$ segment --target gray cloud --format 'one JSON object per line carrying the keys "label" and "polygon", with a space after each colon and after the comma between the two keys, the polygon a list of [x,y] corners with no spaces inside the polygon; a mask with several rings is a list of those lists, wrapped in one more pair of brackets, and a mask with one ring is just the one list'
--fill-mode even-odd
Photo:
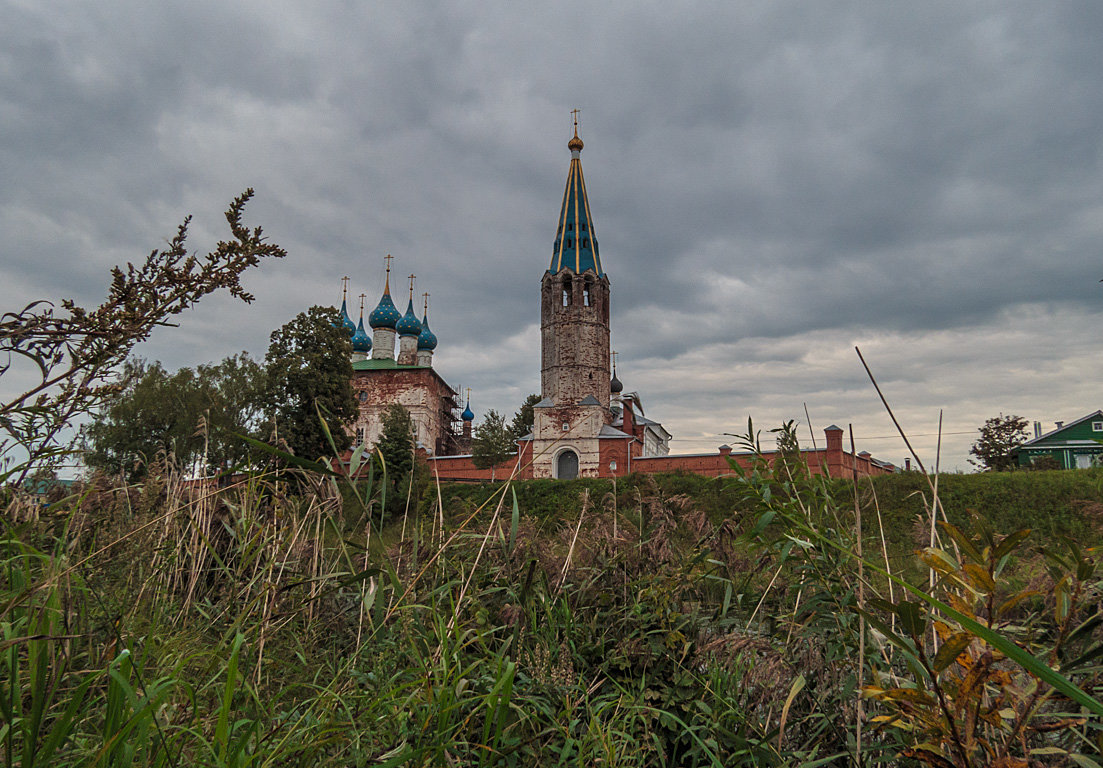
{"label": "gray cloud", "polygon": [[[881,370],[923,424],[943,406],[966,428],[1001,410],[1052,421],[1100,407],[1083,381],[1099,380],[1092,329],[1099,327],[1103,109],[1102,9],[1092,3],[964,5],[950,2],[903,5],[777,3],[690,4],[675,14],[630,4],[367,6],[334,1],[315,4],[252,3],[0,5],[0,233],[0,294],[7,308],[41,296],[99,300],[110,264],[143,258],[193,212],[193,245],[209,249],[224,231],[220,211],[247,185],[258,189],[247,215],[292,255],[245,279],[259,299],[253,307],[214,296],[141,350],[170,364],[193,364],[245,349],[263,355],[269,331],[309,304],[336,302],[341,274],[374,305],[382,286],[382,256],[396,255],[395,295],[411,271],[432,295],[431,322],[441,341],[437,366],[452,383],[473,386],[479,407],[510,411],[538,385],[538,280],[548,261],[568,158],[569,108],[583,108],[584,163],[603,259],[613,283],[614,347],[649,409],[686,440],[715,441],[716,424],[803,417],[802,401],[831,421],[860,421],[870,439],[884,434],[855,359],[853,343],[875,344]],[[948,453],[963,467],[968,439]]]}

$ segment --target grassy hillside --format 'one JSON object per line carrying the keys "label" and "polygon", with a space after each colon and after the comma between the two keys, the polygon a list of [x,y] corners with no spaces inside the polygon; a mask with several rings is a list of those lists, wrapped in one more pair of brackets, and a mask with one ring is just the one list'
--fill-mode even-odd
{"label": "grassy hillside", "polygon": [[[968,530],[973,519],[985,519],[997,533],[1007,534],[1025,528],[1034,530],[1039,541],[1070,535],[1088,545],[1103,544],[1103,469],[1083,470],[941,475],[938,479],[938,494],[949,521]],[[900,558],[927,544],[931,489],[927,478],[916,472],[862,479],[859,487],[860,501],[872,516],[879,508],[892,554]],[[683,473],[651,476],[633,475],[616,481],[616,505],[623,510],[636,509],[643,499],[657,495],[666,498],[683,497],[716,522],[752,513],[758,502],[747,500],[745,484],[738,478],[707,478]],[[550,518],[575,519],[585,500],[611,510],[614,487],[612,480],[581,479],[571,481],[531,480],[512,484],[524,514],[542,520]],[[493,485],[444,484],[440,492],[446,509],[457,512],[484,504],[498,489]],[[852,483],[846,479],[830,481],[829,488],[839,510],[846,514],[853,506]]]}

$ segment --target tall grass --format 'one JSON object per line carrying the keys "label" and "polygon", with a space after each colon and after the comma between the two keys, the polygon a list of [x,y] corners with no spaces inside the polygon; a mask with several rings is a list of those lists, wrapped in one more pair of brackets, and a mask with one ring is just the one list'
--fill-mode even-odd
{"label": "tall grass", "polygon": [[[304,474],[295,482],[261,474],[222,488],[194,487],[164,462],[141,487],[100,481],[38,515],[8,516],[0,545],[3,580],[0,601],[0,752],[4,765],[260,766],[265,765],[867,765],[926,759],[907,728],[909,698],[941,694],[951,705],[929,710],[928,742],[953,731],[965,668],[925,654],[930,625],[948,627],[938,642],[959,646],[967,633],[976,658],[997,647],[938,609],[892,599],[878,531],[867,537],[870,606],[860,613],[853,494],[834,482],[787,471],[780,477],[765,462],[743,477],[711,481],[703,494],[684,494],[678,480],[633,479],[616,490],[589,487],[560,515],[526,506],[541,484],[502,484],[480,497],[447,497],[435,485],[384,531],[378,525],[379,498],[369,481],[350,488],[325,470]],[[1098,585],[1090,552],[1049,562],[1051,570],[1007,611],[1014,639],[1091,694],[1097,685]],[[1089,765],[1098,743],[1098,719],[1031,672],[1003,658],[984,679],[979,700],[998,700],[1002,677],[1040,692],[1022,699],[1022,718],[1005,756]],[[1026,538],[991,562],[972,538],[958,533],[981,557],[944,566],[935,596],[995,631],[1008,632],[984,607],[1002,593],[985,586],[979,572],[1009,574]],[[1050,730],[1031,727],[1064,712],[1067,724]],[[858,744],[859,699],[870,709]],[[863,615],[879,629],[867,637],[861,629]],[[953,749],[942,749],[948,765],[962,764]],[[993,552],[1007,541],[991,533]]]}

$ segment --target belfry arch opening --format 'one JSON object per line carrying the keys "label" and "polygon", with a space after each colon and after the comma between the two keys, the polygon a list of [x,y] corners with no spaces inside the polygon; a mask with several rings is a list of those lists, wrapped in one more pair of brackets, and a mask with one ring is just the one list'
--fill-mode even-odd
{"label": "belfry arch opening", "polygon": [[564,277],[562,284],[562,306],[566,307],[571,305],[572,301],[572,282],[569,275]]}

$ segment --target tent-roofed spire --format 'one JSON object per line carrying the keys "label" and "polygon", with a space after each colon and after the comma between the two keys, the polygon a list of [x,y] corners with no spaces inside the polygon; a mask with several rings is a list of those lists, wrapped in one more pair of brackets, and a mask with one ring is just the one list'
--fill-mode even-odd
{"label": "tent-roofed spire", "polygon": [[592,269],[599,276],[603,274],[599,254],[598,244],[590,212],[580,158],[583,143],[578,134],[578,109],[574,113],[574,135],[567,144],[572,156],[549,272],[557,273],[567,268],[578,274]]}

